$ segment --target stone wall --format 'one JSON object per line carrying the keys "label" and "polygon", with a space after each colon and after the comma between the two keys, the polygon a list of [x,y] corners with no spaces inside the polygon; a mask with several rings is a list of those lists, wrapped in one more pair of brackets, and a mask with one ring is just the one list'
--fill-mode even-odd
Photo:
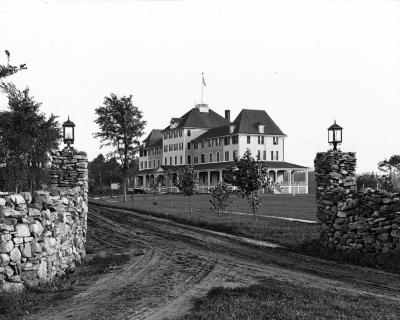
{"label": "stone wall", "polygon": [[355,153],[345,153],[333,150],[323,153],[318,153],[315,159],[315,173],[317,185],[317,217],[321,224],[321,241],[326,245],[345,250],[351,249],[375,253],[389,253],[400,250],[400,195],[368,189],[361,192],[357,192],[355,170],[356,162]]}
{"label": "stone wall", "polygon": [[86,240],[87,218],[87,189],[88,183],[87,158],[85,153],[74,150],[62,150],[53,154],[51,173],[51,183],[48,190],[37,191],[32,194],[25,192],[18,194],[5,196],[0,195],[0,289],[21,289],[25,284],[34,285],[41,281],[51,280],[54,276],[62,274],[66,269],[72,269],[85,255],[84,245]]}

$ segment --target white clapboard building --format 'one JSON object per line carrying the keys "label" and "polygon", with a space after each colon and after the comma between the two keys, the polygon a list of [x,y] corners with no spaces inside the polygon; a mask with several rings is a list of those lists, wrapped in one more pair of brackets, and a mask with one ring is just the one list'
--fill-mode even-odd
{"label": "white clapboard building", "polygon": [[[271,190],[275,193],[308,193],[308,168],[285,161],[285,141],[287,137],[278,126],[270,117],[265,110],[243,109],[232,122],[230,118],[230,110],[225,110],[225,118],[214,111],[206,104],[199,104],[179,118],[172,118],[168,126],[164,130],[154,129],[143,142],[140,149],[139,166],[139,171],[135,178],[135,186],[150,191],[157,176],[162,186],[166,186],[165,175],[167,171],[172,172],[175,179],[178,169],[191,164],[198,173],[199,183],[199,192],[207,192],[214,186],[223,179],[223,172],[233,161],[236,157],[240,157],[249,149],[253,157],[267,164]],[[173,187],[170,191],[177,191]]]}

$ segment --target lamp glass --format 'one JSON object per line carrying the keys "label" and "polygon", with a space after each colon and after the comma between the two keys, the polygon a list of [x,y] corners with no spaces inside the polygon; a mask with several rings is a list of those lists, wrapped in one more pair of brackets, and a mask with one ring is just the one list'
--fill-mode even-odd
{"label": "lamp glass", "polygon": [[63,137],[67,140],[73,140],[73,128],[71,127],[65,127],[65,137]]}
{"label": "lamp glass", "polygon": [[342,140],[342,130],[338,129],[336,130],[335,131],[335,141],[337,142],[341,142]]}
{"label": "lamp glass", "polygon": [[328,130],[328,141],[329,143],[333,143],[334,141],[334,137],[333,130]]}

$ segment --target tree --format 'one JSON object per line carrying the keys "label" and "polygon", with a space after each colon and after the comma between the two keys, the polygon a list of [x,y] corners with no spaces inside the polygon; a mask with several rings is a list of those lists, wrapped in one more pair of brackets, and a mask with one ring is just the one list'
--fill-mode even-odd
{"label": "tree", "polygon": [[53,149],[58,149],[61,137],[61,130],[57,121],[57,117],[52,114],[47,118],[44,114],[39,111],[41,103],[36,102],[34,98],[29,95],[29,88],[22,91],[18,90],[15,85],[2,83],[0,89],[7,94],[9,110],[0,113],[0,163],[2,167],[1,180],[3,187],[9,190],[13,189],[17,190],[22,189],[33,191],[34,188],[38,189],[48,174],[49,169],[50,153]]}
{"label": "tree", "polygon": [[170,188],[168,194],[169,192],[170,208],[172,208],[171,188],[173,185],[173,174],[174,174],[172,170],[170,169],[168,169],[165,173],[165,179],[167,188]]}
{"label": "tree", "polygon": [[160,176],[156,176],[154,177],[153,188],[153,203],[154,205],[158,205],[158,195],[159,197],[161,183]]}
{"label": "tree", "polygon": [[393,155],[388,159],[390,160],[385,159],[385,160],[379,162],[378,165],[379,170],[380,170],[386,173],[389,173],[389,178],[391,179],[393,174],[399,174],[400,172],[400,155]]}
{"label": "tree", "polygon": [[112,146],[114,149],[110,154],[117,156],[122,164],[123,171],[124,201],[127,202],[127,190],[129,165],[137,152],[140,145],[139,140],[143,133],[146,122],[143,118],[143,114],[138,107],[133,105],[132,100],[132,95],[119,97],[112,93],[109,97],[105,97],[103,105],[95,109],[97,116],[95,122],[99,127],[100,131],[94,134],[94,137],[100,139],[102,146]]}
{"label": "tree", "polygon": [[246,151],[242,158],[239,161],[236,157],[235,163],[227,168],[227,173],[225,177],[227,183],[237,187],[241,197],[247,199],[249,203],[251,211],[255,216],[258,209],[261,205],[261,200],[258,196],[257,191],[261,188],[267,186],[267,167],[265,163],[260,161],[256,161],[251,155],[250,151]]}
{"label": "tree", "polygon": [[197,191],[198,182],[197,178],[197,174],[192,166],[187,166],[178,171],[177,180],[176,186],[183,192],[184,196],[188,197],[189,206],[190,210],[190,214],[192,214],[191,196],[193,196]]}
{"label": "tree", "polygon": [[19,65],[21,66],[16,66],[10,65],[9,61],[10,59],[10,54],[8,50],[5,50],[8,60],[8,61],[7,65],[0,65],[0,79],[10,76],[22,70],[28,69],[27,68],[25,64],[23,64]]}
{"label": "tree", "polygon": [[230,188],[227,183],[221,182],[216,185],[211,194],[211,197],[209,201],[211,205],[211,209],[219,215],[220,215],[220,213],[225,211],[228,206],[232,203],[232,192]]}

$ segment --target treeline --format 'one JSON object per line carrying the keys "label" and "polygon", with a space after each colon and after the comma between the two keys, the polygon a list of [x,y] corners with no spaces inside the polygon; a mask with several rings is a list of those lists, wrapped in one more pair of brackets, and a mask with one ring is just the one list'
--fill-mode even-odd
{"label": "treeline", "polygon": [[[103,154],[99,154],[93,161],[89,162],[88,169],[89,167],[89,192],[96,194],[103,194],[107,193],[110,188],[111,183],[119,183],[122,185],[124,181],[124,169],[120,162],[118,161],[116,157],[111,157],[108,159],[105,158]],[[138,161],[139,160],[135,159],[130,162],[128,172],[128,179],[133,185],[133,176],[137,173],[138,169]]]}
{"label": "treeline", "polygon": [[0,111],[0,191],[12,192],[27,191],[32,191],[41,188],[42,184],[48,181],[50,166],[50,160],[51,150],[58,149],[61,137],[61,129],[56,116],[52,114],[49,117],[40,111],[41,103],[36,101],[27,88],[21,91],[14,84],[3,82],[3,79],[21,70],[26,69],[25,64],[18,67],[13,66],[9,64],[9,52],[6,51],[8,58],[8,65],[0,65],[0,90],[8,98],[8,105],[4,111]]}

